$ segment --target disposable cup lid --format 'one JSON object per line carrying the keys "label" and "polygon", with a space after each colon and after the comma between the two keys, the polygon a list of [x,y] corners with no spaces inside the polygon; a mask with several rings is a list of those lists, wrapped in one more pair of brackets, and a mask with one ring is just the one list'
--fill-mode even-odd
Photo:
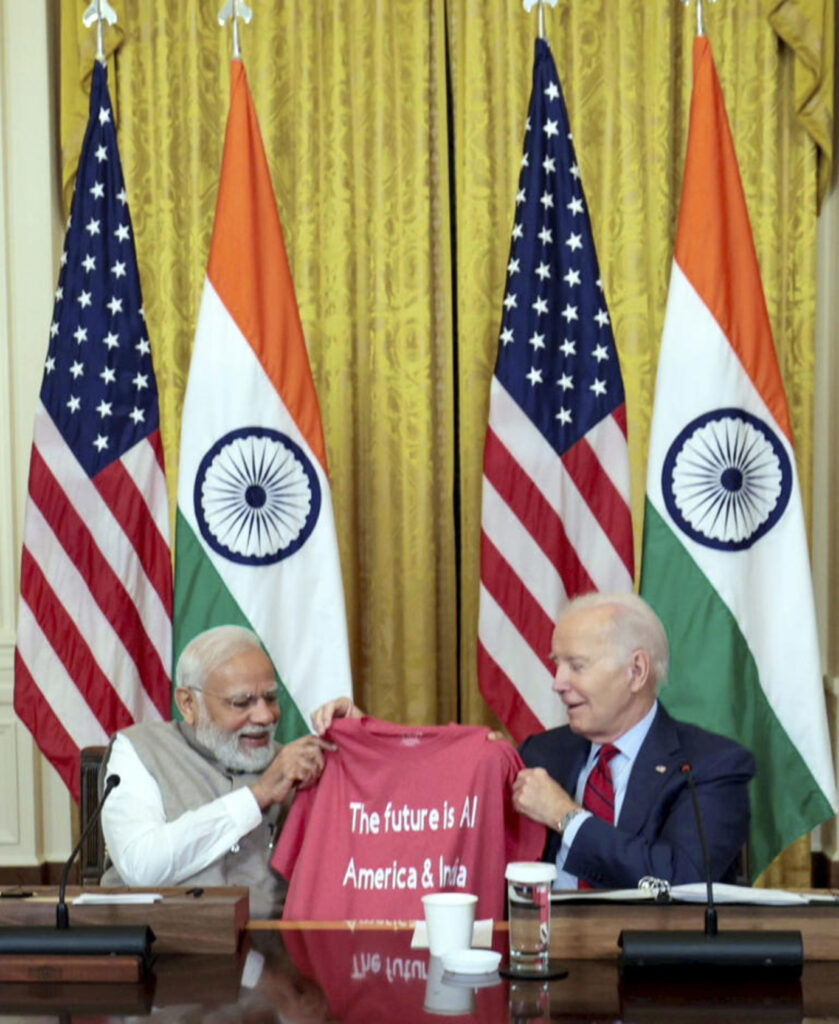
{"label": "disposable cup lid", "polygon": [[466,893],[441,892],[424,895],[421,898],[423,905],[454,906],[465,906],[476,904],[478,900],[478,895]]}
{"label": "disposable cup lid", "polygon": [[471,975],[491,973],[497,970],[501,957],[501,952],[485,949],[470,949],[466,950],[454,950],[442,955],[442,963],[445,970],[452,973]]}
{"label": "disposable cup lid", "polygon": [[557,870],[555,864],[540,862],[511,862],[506,866],[505,876],[508,880],[525,884],[549,883],[554,881],[557,876]]}

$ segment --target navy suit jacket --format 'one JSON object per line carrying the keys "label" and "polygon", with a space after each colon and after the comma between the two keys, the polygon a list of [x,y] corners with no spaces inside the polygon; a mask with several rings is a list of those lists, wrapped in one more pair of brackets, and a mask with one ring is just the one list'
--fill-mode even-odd
{"label": "navy suit jacket", "polygon": [[[749,834],[750,812],[748,784],[756,769],[753,754],[732,741],[698,727],[675,720],[660,706],[633,765],[617,824],[613,826],[594,816],[584,822],[576,833],[564,869],[597,887],[634,888],[643,876],[650,875],[678,884],[704,880],[701,846],[688,785],[681,766],[691,764],[708,846],[713,881],[733,881],[740,851]],[[519,750],[527,767],[543,767],[573,798],[578,779],[590,751],[590,742],[564,726],[529,737]],[[545,860],[554,861],[560,844],[559,832],[551,831],[545,851]]]}

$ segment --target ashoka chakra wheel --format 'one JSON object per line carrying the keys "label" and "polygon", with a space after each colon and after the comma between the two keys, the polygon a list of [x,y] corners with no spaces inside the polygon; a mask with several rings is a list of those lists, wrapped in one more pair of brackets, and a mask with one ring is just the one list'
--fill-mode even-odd
{"label": "ashoka chakra wheel", "polygon": [[785,510],[791,492],[792,474],[789,456],[777,435],[766,423],[741,409],[728,408],[713,411],[695,419],[679,433],[667,453],[662,472],[662,488],[665,504],[676,525],[690,538],[703,545],[722,550],[742,550],[748,548],[773,527]]}
{"label": "ashoka chakra wheel", "polygon": [[201,533],[208,545],[225,558],[242,564],[267,565],[288,557],[300,548],[312,532],[320,511],[321,491],[314,467],[305,452],[287,435],[267,428],[249,427],[230,432],[217,441],[202,458],[196,478],[194,490],[195,511]]}

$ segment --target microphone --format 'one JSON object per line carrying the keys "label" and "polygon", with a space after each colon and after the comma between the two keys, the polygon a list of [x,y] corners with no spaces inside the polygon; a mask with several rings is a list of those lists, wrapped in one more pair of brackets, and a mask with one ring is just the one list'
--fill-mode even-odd
{"label": "microphone", "polygon": [[69,916],[65,897],[66,887],[71,866],[79,853],[85,840],[98,822],[105,802],[111,791],[117,787],[121,781],[119,775],[111,774],[106,779],[102,795],[82,832],[77,844],[72,851],[63,868],[59,886],[58,902],[56,910],[56,928],[65,930],[69,925]]}
{"label": "microphone", "polygon": [[717,936],[718,926],[717,914],[713,896],[713,886],[710,859],[695,784],[693,777],[692,767],[688,762],[681,766],[681,771],[685,777],[690,791],[695,818],[699,835],[702,854],[706,885],[705,936]]}
{"label": "microphone", "polygon": [[803,943],[800,931],[726,931],[718,933],[716,908],[714,904],[711,863],[691,764],[685,763],[680,767],[689,789],[701,848],[707,891],[704,932],[682,931],[622,931],[618,939],[621,950],[618,960],[619,971],[627,978],[647,973],[676,974],[680,973],[725,972],[729,978],[736,972],[746,974],[769,972],[791,979],[800,977],[803,964]]}
{"label": "microphone", "polygon": [[[70,927],[66,895],[66,887],[70,870],[86,838],[99,819],[106,799],[120,783],[120,777],[114,773],[107,777],[101,798],[64,866],[60,880],[55,926],[12,926],[0,927],[0,956],[44,956],[48,958],[64,956],[106,956],[119,955],[138,958],[141,970],[145,971],[151,963],[151,947],[155,937],[149,925],[90,925]],[[47,960],[52,966],[56,963],[52,960]]]}

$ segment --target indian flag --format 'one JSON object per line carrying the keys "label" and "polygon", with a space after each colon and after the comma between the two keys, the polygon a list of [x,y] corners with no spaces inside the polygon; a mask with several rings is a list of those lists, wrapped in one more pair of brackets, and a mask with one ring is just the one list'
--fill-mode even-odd
{"label": "indian flag", "polygon": [[278,736],[288,740],[309,730],[309,713],[326,699],[351,693],[345,607],[320,414],[267,162],[244,66],[233,60],[231,95],[214,227],[183,412],[176,535],[174,636],[176,660],[186,643],[200,631],[220,624],[238,624],[253,629],[260,637],[277,671],[283,711]]}
{"label": "indian flag", "polygon": [[740,741],[755,754],[759,770],[752,784],[751,868],[757,875],[790,843],[834,814],[836,794],[822,683],[805,528],[787,404],[774,347],[746,205],[720,85],[707,39],[699,36],[694,43],[694,80],[687,152],[673,266],[658,370],[648,472],[641,591],[665,623],[671,644],[670,680],[661,697],[672,714]]}

